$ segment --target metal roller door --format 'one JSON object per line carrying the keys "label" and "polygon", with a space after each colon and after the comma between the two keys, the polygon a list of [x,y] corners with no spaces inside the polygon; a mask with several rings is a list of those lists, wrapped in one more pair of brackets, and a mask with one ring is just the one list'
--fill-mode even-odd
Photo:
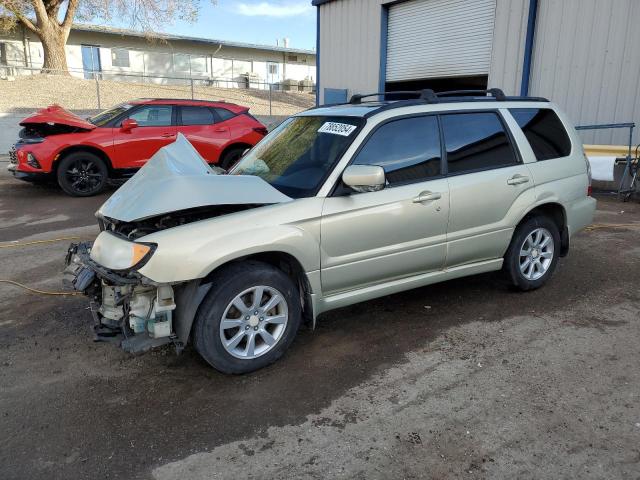
{"label": "metal roller door", "polygon": [[389,6],[388,22],[386,79],[388,82],[459,76],[487,75],[489,71],[495,14],[496,0],[411,0]]}

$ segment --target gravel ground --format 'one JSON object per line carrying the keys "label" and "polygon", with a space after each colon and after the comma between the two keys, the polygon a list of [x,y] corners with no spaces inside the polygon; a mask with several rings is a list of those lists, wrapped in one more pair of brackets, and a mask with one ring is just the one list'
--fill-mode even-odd
{"label": "gravel ground", "polygon": [[[9,112],[25,109],[31,110],[55,103],[62,105],[66,108],[77,110],[89,110],[98,109],[96,81],[47,75],[20,76],[12,81],[0,80],[0,112]],[[194,87],[194,98],[209,100],[224,100],[249,107],[251,112],[257,115],[290,115],[311,107],[315,104],[315,95],[308,93],[272,92],[271,114],[269,108],[269,91],[253,89],[237,89],[210,87]],[[101,107],[105,108],[135,98],[191,98],[191,86],[145,84],[141,83],[101,80],[99,86]]]}
{"label": "gravel ground", "polygon": [[[616,479],[640,478],[640,268],[639,228],[603,228],[579,234],[547,287],[533,292],[517,293],[505,288],[498,275],[482,275],[409,291],[324,314],[316,331],[301,330],[290,352],[275,365],[248,376],[224,376],[209,368],[190,348],[177,358],[168,348],[139,356],[130,356],[109,345],[92,343],[88,330],[90,316],[84,299],[32,295],[0,284],[0,479],[130,479],[307,478],[384,479],[388,478],[487,479],[535,478]],[[108,195],[86,199],[70,199],[54,188],[19,182],[0,172],[0,244],[66,236],[93,238],[97,232],[93,212]],[[19,248],[0,248],[1,276],[45,289],[59,289],[66,241]],[[640,222],[640,205],[599,198],[597,223],[624,224]]]}

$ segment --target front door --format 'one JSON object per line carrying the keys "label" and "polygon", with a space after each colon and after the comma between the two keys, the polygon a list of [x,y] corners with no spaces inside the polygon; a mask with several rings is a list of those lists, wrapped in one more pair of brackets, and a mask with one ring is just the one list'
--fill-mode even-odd
{"label": "front door", "polygon": [[509,245],[514,224],[534,201],[534,183],[527,166],[521,162],[498,112],[467,112],[441,115],[441,119],[447,154],[448,177],[450,194],[450,217],[447,235],[448,242],[447,267],[453,267],[502,257]]}
{"label": "front door", "polygon": [[94,79],[99,72],[101,72],[101,66],[99,48],[98,46],[88,45],[81,45],[81,52],[83,65],[84,77],[86,79]]}
{"label": "front door", "polygon": [[138,127],[128,130],[123,130],[119,124],[114,129],[114,147],[115,153],[114,168],[140,168],[162,147],[176,140],[176,129],[173,110],[174,106],[149,104],[141,106],[132,111],[128,118],[137,121]]}
{"label": "front door", "polygon": [[364,146],[356,155],[353,164],[379,165],[384,168],[387,181],[386,187],[382,191],[361,193],[351,192],[346,186],[340,185],[336,194],[325,200],[321,223],[321,278],[323,294],[328,295],[414,275],[442,269],[445,261],[449,196],[447,180],[441,174],[440,141],[437,118],[433,116],[418,116],[391,121],[378,127],[366,141]]}

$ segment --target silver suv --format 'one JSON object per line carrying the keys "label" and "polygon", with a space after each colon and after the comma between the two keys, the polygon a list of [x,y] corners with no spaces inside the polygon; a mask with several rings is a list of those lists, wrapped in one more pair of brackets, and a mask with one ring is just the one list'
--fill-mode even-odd
{"label": "silver suv", "polygon": [[596,203],[590,196],[590,172],[578,134],[554,104],[539,98],[506,97],[497,89],[476,96],[421,91],[418,99],[364,102],[362,96],[354,96],[348,104],[310,109],[286,120],[240,160],[227,175],[211,170],[184,137],[164,148],[97,211],[101,232],[93,243],[75,244],[69,248],[67,272],[74,287],[90,296],[96,336],[134,353],[171,342],[180,351],[190,341],[209,364],[225,373],[244,373],[264,367],[284,355],[303,320],[313,325],[321,312],[386,295],[468,275],[502,270],[509,282],[522,291],[538,288],[549,280],[560,257],[567,254],[572,236],[592,221]]}

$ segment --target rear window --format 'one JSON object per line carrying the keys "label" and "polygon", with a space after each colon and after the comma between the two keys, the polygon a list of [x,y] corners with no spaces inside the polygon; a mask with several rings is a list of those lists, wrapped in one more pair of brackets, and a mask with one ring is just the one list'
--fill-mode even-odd
{"label": "rear window", "polygon": [[209,108],[205,107],[183,106],[181,109],[181,113],[182,125],[209,125],[214,123],[214,119],[213,112]]}
{"label": "rear window", "polygon": [[517,164],[519,162],[504,127],[497,114],[492,112],[475,112],[473,113],[466,113],[446,114],[441,117],[447,155],[448,173],[453,174],[503,167]]}
{"label": "rear window", "polygon": [[532,148],[537,160],[545,160],[568,156],[571,151],[571,143],[568,135],[562,123],[554,111],[550,109],[520,108],[522,109],[510,109],[509,111],[523,131]]}
{"label": "rear window", "polygon": [[222,108],[215,108],[216,113],[218,114],[221,120],[221,121],[225,121],[236,116],[234,113],[226,109]]}

